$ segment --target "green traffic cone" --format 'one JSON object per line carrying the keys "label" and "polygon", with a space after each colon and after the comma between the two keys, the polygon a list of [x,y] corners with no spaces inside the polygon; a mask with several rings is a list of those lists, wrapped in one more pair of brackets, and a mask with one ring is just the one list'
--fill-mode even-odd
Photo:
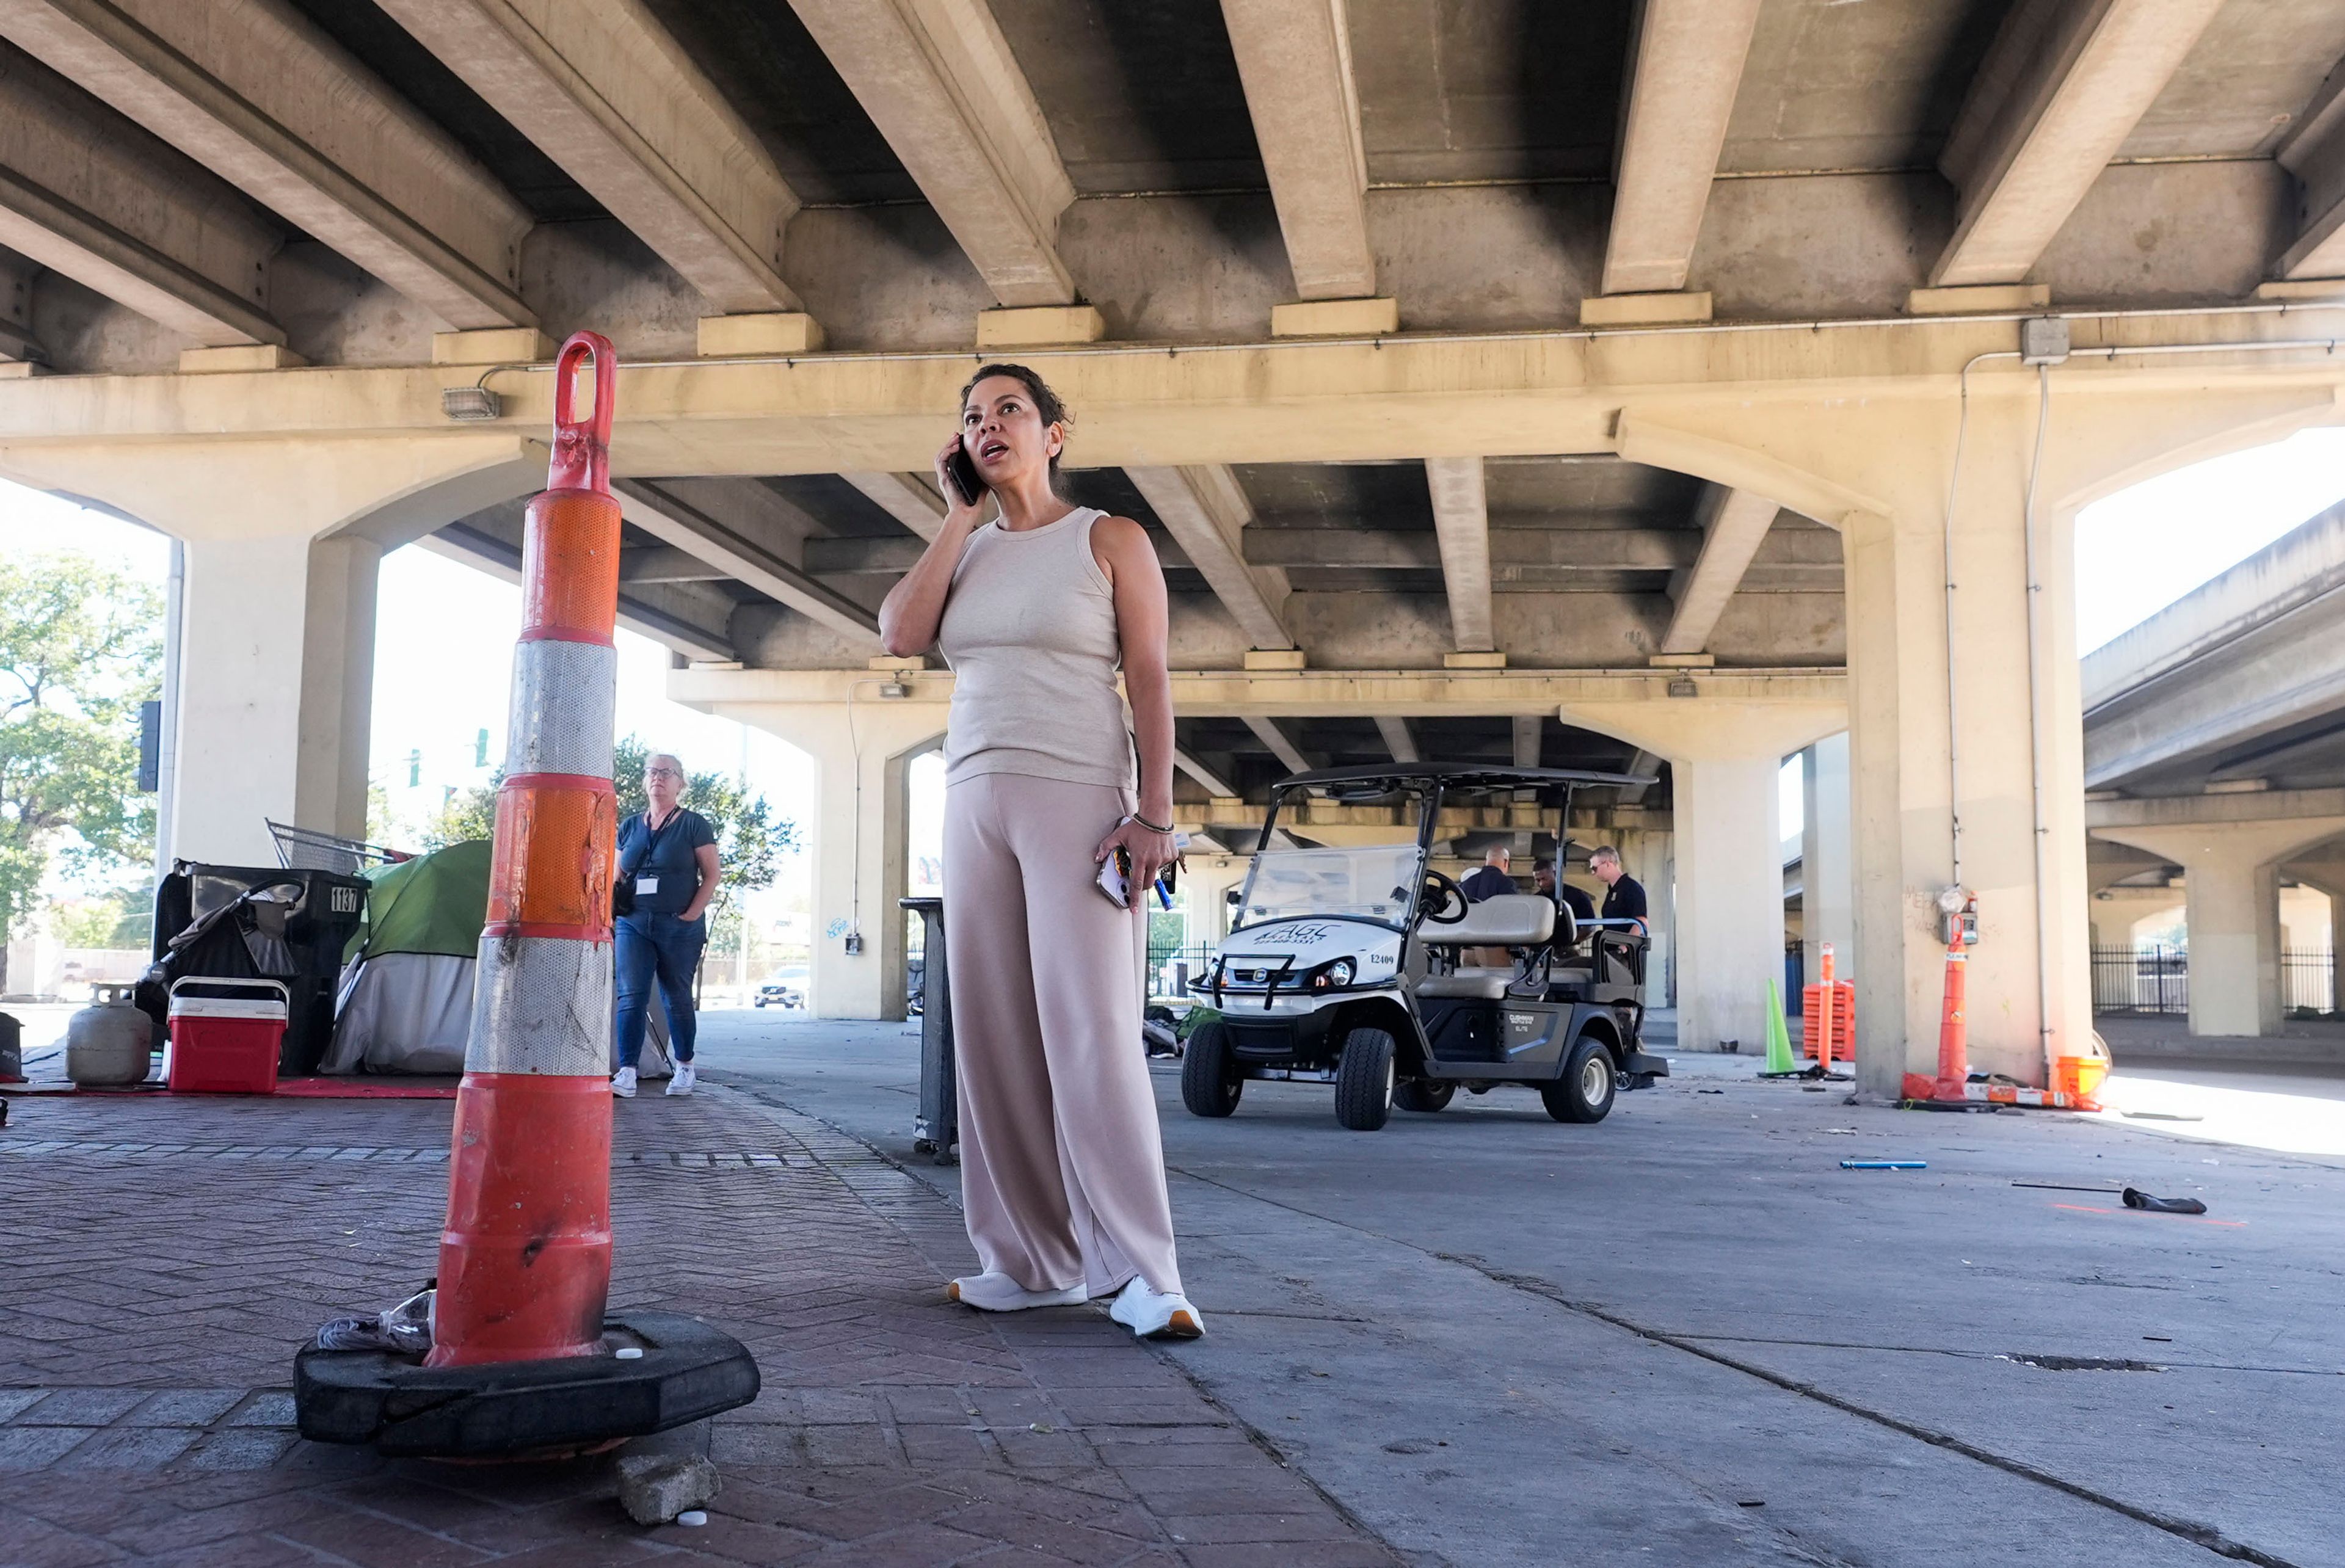
{"label": "green traffic cone", "polygon": [[1768,998],[1767,1027],[1768,1051],[1764,1073],[1769,1076],[1792,1074],[1797,1071],[1789,1039],[1776,980],[1771,977],[1767,983]]}

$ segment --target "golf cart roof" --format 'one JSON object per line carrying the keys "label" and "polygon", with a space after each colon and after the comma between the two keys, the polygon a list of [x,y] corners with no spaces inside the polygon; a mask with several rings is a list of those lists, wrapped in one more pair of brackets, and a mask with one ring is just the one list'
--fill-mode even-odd
{"label": "golf cart roof", "polygon": [[1389,781],[1396,786],[1406,784],[1436,782],[1448,788],[1528,788],[1545,785],[1594,785],[1631,787],[1654,784],[1654,776],[1577,770],[1517,767],[1505,765],[1428,763],[1422,762],[1316,770],[1290,775],[1273,787],[1280,792],[1339,784]]}

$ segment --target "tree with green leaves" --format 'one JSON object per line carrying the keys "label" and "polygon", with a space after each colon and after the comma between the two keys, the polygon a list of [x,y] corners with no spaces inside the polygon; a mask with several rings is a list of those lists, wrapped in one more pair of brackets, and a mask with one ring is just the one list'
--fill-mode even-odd
{"label": "tree with green leaves", "polygon": [[5,945],[11,926],[33,909],[54,861],[85,875],[125,869],[152,859],[155,826],[154,803],[137,791],[139,704],[157,695],[162,650],[160,597],[150,586],[100,562],[71,553],[0,559],[0,985],[5,985]]}
{"label": "tree with green leaves", "polygon": [[[765,888],[773,883],[780,855],[799,846],[797,824],[776,814],[762,794],[745,790],[736,779],[721,772],[692,772],[682,802],[706,819],[716,834],[723,873],[719,893],[710,910],[713,934],[721,920],[726,932],[736,930],[728,921],[738,893]],[[426,846],[436,849],[453,843],[492,837],[500,775],[489,784],[456,794],[425,831]],[[637,736],[628,735],[614,747],[614,779],[620,820],[646,809],[642,771],[652,748]]]}

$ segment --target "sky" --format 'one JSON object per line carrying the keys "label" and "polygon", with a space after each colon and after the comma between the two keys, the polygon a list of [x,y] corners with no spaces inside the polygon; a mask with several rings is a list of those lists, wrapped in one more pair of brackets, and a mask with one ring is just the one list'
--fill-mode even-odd
{"label": "sky", "polygon": [[[371,776],[386,788],[396,820],[410,825],[425,818],[448,789],[482,784],[502,758],[511,649],[519,617],[519,588],[412,545],[386,556],[381,569],[371,747]],[[2148,481],[2085,509],[2076,523],[2078,648],[2086,652],[2345,497],[2345,430],[2308,430],[2277,444],[2210,460]],[[617,725],[703,769],[744,770],[781,815],[809,819],[816,779],[810,759],[773,736],[667,702],[663,691],[670,657],[662,646],[622,630]],[[0,555],[68,549],[111,561],[160,586],[168,572],[168,541],[146,529],[0,481]],[[940,764],[928,757],[914,766],[909,850],[917,883],[940,854]],[[805,904],[808,856],[788,856],[774,893],[755,906],[762,918]],[[1788,766],[1782,793],[1783,834],[1797,834],[1801,821],[1799,769]]]}

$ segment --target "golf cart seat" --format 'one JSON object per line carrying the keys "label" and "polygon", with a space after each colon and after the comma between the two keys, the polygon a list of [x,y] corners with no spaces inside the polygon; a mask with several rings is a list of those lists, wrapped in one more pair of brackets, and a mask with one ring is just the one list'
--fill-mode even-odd
{"label": "golf cart seat", "polygon": [[[1468,906],[1463,918],[1455,924],[1425,923],[1419,929],[1419,939],[1428,947],[1454,949],[1467,947],[1540,947],[1552,938],[1558,907],[1542,895],[1498,895]],[[1503,1000],[1516,976],[1511,967],[1464,967],[1448,974],[1427,976],[1416,987],[1418,996]]]}

